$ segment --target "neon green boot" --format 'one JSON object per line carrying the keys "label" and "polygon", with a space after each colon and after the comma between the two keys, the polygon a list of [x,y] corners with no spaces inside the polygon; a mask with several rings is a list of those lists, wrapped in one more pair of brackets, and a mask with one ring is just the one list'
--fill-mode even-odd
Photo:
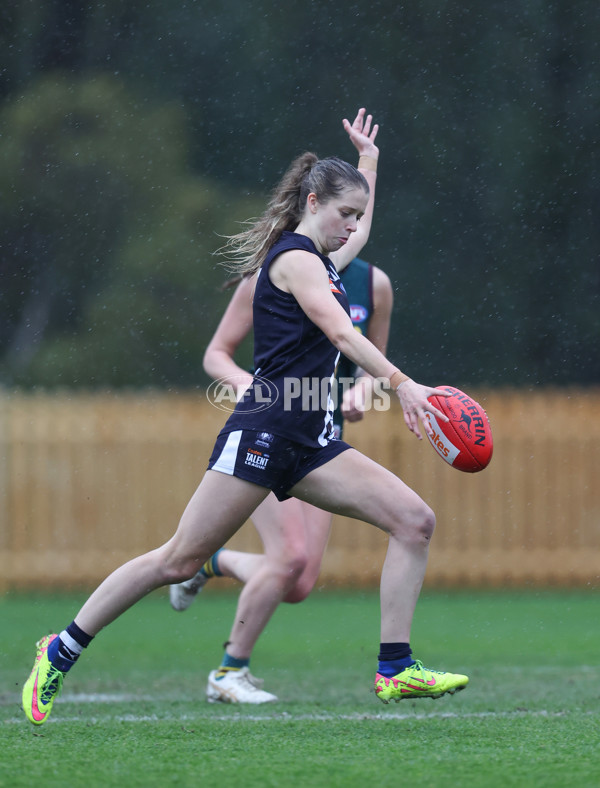
{"label": "neon green boot", "polygon": [[23,688],[22,699],[23,708],[28,719],[35,725],[41,725],[48,717],[51,711],[54,700],[60,691],[65,674],[53,666],[48,659],[47,654],[48,646],[58,635],[52,634],[42,638],[36,645],[37,649],[36,657],[32,671]]}
{"label": "neon green boot", "polygon": [[470,680],[464,675],[432,670],[425,668],[422,662],[417,660],[414,664],[408,667],[393,677],[385,677],[377,672],[375,682],[375,691],[379,699],[386,704],[391,700],[399,701],[403,699],[425,697],[438,698],[447,693],[453,694],[465,688]]}

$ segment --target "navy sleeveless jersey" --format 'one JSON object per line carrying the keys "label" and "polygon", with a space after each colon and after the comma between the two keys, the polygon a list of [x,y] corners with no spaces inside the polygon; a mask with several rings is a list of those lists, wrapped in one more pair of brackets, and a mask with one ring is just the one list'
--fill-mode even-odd
{"label": "navy sleeveless jersey", "polygon": [[332,422],[333,404],[331,393],[339,352],[320,329],[308,318],[292,295],[276,287],[271,281],[268,274],[271,263],[282,252],[299,248],[319,257],[327,271],[332,293],[349,315],[349,303],[339,276],[331,260],[318,252],[309,237],[286,231],[269,251],[257,279],[253,305],[254,349],[254,381],[236,407],[224,428],[224,432],[240,429],[262,431],[281,436],[306,446],[315,447],[324,446],[334,438]]}

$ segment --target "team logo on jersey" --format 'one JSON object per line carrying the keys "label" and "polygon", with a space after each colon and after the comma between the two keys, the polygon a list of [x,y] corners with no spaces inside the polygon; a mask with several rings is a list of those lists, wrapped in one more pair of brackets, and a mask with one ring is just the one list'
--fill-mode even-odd
{"label": "team logo on jersey", "polygon": [[352,322],[362,322],[366,320],[368,316],[368,310],[364,306],[360,305],[350,305],[350,313]]}
{"label": "team logo on jersey", "polygon": [[330,290],[335,293],[341,294],[341,290],[334,283],[331,278],[329,280]]}
{"label": "team logo on jersey", "polygon": [[248,448],[245,461],[245,465],[261,470],[265,470],[270,458],[268,454],[264,454],[256,449]]}
{"label": "team logo on jersey", "polygon": [[259,432],[255,444],[267,448],[269,448],[275,436],[267,432]]}

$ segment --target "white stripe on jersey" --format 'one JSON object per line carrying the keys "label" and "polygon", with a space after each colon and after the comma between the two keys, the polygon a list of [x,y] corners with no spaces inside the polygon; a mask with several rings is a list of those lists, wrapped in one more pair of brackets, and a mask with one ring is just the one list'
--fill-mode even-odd
{"label": "white stripe on jersey", "polygon": [[[326,446],[335,435],[333,419],[335,409],[332,397],[332,390],[335,383],[335,370],[330,379],[327,406],[327,410],[324,417],[324,427],[317,439],[320,446]],[[334,370],[337,368],[341,354],[339,351],[335,359]]]}

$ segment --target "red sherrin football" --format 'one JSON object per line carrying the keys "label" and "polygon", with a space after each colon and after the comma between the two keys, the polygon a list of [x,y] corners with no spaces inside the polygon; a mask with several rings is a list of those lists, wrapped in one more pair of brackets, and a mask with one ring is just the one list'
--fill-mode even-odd
{"label": "red sherrin football", "polygon": [[433,429],[434,437],[427,435],[433,447],[448,464],[459,470],[472,473],[480,471],[487,467],[492,457],[493,447],[492,433],[487,415],[482,407],[474,400],[458,389],[450,386],[437,386],[450,393],[450,397],[430,396],[429,401],[449,418],[449,422],[443,422],[430,413],[426,415]]}

